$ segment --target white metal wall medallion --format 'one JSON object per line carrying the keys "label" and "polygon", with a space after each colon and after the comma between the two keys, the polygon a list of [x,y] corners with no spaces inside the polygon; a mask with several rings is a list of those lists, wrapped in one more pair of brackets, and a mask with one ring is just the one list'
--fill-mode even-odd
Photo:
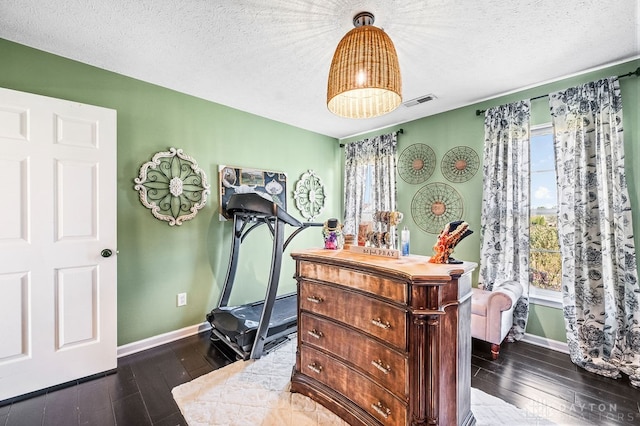
{"label": "white metal wall medallion", "polygon": [[156,218],[168,222],[170,226],[181,225],[183,221],[193,219],[199,210],[205,206],[210,189],[206,176],[203,170],[199,168],[195,160],[191,157],[183,153],[182,149],[172,148],[167,152],[159,152],[154,155],[151,161],[142,165],[138,177],[134,179],[135,184],[134,189],[138,191],[140,200],[145,207],[149,208]]}
{"label": "white metal wall medallion", "polygon": [[315,174],[313,170],[309,170],[309,171],[301,175],[300,179],[296,184],[294,196],[296,206],[306,220],[313,220],[320,215],[324,207],[325,196],[324,187],[319,177]]}

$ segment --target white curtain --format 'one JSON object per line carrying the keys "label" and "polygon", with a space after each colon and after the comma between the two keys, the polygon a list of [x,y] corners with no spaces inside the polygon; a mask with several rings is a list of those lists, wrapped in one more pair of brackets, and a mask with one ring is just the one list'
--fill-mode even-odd
{"label": "white curtain", "polygon": [[393,132],[368,139],[347,144],[345,148],[345,158],[344,203],[345,207],[344,218],[344,234],[357,234],[359,224],[364,213],[372,214],[376,211],[395,211],[397,198],[396,179],[397,144],[397,133]]}
{"label": "white curtain", "polygon": [[550,106],[554,127],[559,206],[558,225],[562,258],[562,285],[564,312],[568,344],[572,361],[587,370],[609,377],[618,378],[621,372],[628,374],[632,385],[640,387],[640,298],[630,205],[625,177],[622,114],[622,101],[617,77],[612,77],[550,94]]}
{"label": "white curtain", "polygon": [[514,324],[507,338],[509,341],[520,340],[524,335],[528,314],[529,256],[529,231],[530,213],[529,188],[530,100],[524,100],[517,102],[488,109],[485,114],[485,139],[483,159],[483,193],[481,213],[481,233],[480,278],[486,289],[491,290],[494,284],[510,280],[519,281],[525,289],[514,310]]}

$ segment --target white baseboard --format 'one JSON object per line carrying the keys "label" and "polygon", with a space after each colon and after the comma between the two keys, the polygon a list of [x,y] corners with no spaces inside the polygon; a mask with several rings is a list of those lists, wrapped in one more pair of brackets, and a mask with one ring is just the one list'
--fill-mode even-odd
{"label": "white baseboard", "polygon": [[553,340],[549,339],[539,336],[531,334],[526,333],[521,341],[528,343],[538,346],[543,347],[560,352],[568,354],[569,352],[567,343]]}
{"label": "white baseboard", "polygon": [[168,343],[177,340],[197,334],[204,331],[210,330],[211,326],[209,322],[205,322],[187,327],[145,339],[120,346],[117,349],[117,358],[132,354]]}
{"label": "white baseboard", "polygon": [[[117,358],[129,355],[187,337],[197,334],[201,332],[210,330],[211,326],[208,321],[198,324],[145,339],[120,346],[117,349]],[[566,343],[553,340],[531,334],[526,333],[521,341],[567,354],[569,353],[568,347]]]}

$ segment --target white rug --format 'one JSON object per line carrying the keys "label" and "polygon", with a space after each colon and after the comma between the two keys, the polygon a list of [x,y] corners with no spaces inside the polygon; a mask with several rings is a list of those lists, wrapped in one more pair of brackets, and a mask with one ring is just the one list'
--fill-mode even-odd
{"label": "white rug", "polygon": [[[302,395],[289,392],[290,378],[295,361],[295,343],[290,341],[258,360],[238,361],[173,389],[172,394],[189,426],[221,425],[228,426],[297,426],[346,425],[348,424],[321,405]],[[553,425],[553,423],[527,411],[518,408],[472,387],[471,398],[472,409],[478,426],[515,425]]]}

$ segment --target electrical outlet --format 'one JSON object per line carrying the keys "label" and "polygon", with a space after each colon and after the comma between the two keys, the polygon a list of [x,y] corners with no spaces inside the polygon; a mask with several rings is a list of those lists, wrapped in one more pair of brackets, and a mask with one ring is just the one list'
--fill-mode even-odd
{"label": "electrical outlet", "polygon": [[177,296],[177,305],[178,307],[187,305],[187,293],[179,293]]}

